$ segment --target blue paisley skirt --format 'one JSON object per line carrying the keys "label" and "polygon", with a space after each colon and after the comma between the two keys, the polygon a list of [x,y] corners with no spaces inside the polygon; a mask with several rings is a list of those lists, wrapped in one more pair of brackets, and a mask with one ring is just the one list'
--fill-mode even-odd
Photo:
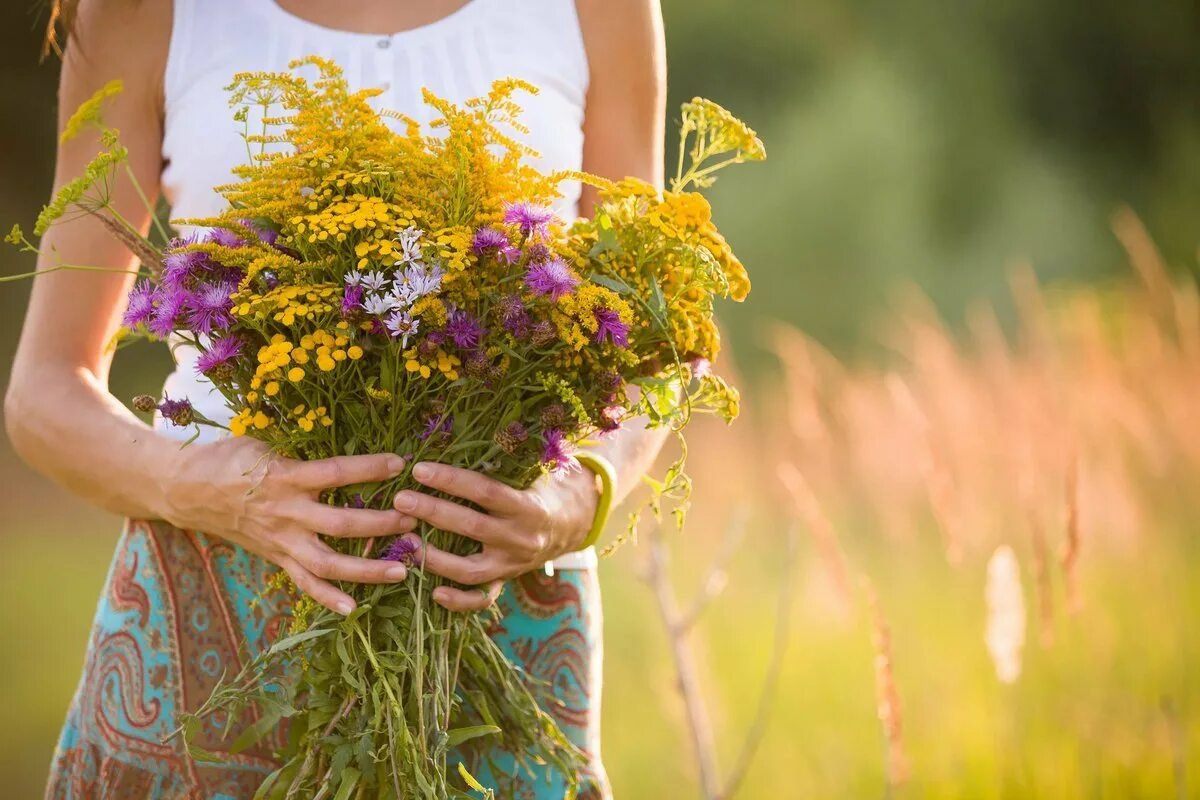
{"label": "blue paisley skirt", "polygon": [[[46,795],[47,800],[248,800],[266,775],[278,766],[271,755],[281,733],[218,763],[193,762],[178,741],[162,743],[177,726],[179,713],[198,709],[224,674],[236,674],[247,654],[269,645],[287,622],[286,605],[261,590],[273,567],[260,558],[215,537],[184,531],[167,523],[130,520],[125,526],[98,607],[83,674],[54,755]],[[499,601],[503,616],[492,634],[512,661],[552,687],[558,702],[549,710],[569,737],[589,755],[590,766],[581,779],[581,798],[606,798],[610,794],[599,758],[599,704],[602,624],[596,574],[590,570],[561,570],[551,577],[538,571],[509,582]],[[548,769],[537,775],[521,777],[496,794],[506,800],[561,800],[565,790],[564,777]],[[199,746],[221,753],[229,745],[214,734],[208,742],[201,733]],[[512,758],[497,752],[491,760],[504,771]],[[499,785],[486,768],[476,776],[486,785]]]}

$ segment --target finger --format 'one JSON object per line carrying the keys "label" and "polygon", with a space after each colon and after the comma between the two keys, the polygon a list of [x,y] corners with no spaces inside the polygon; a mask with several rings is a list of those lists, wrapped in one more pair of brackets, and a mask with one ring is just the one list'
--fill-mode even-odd
{"label": "finger", "polygon": [[414,490],[405,490],[397,493],[393,503],[397,511],[408,514],[425,521],[442,530],[454,532],[483,543],[495,543],[503,536],[497,521],[485,514],[449,500],[438,498]]}
{"label": "finger", "polygon": [[291,545],[289,554],[306,569],[320,578],[360,583],[394,583],[404,580],[407,574],[405,565],[387,560],[362,558],[339,553],[314,536]]}
{"label": "finger", "polygon": [[467,612],[484,610],[494,604],[498,598],[503,588],[503,581],[492,581],[485,589],[459,589],[447,586],[439,587],[433,591],[432,596],[433,600],[448,610],[456,612]]}
{"label": "finger", "polygon": [[291,508],[291,518],[308,530],[315,530],[330,537],[341,538],[365,538],[387,536],[408,532],[416,527],[416,518],[394,510],[349,509],[331,506],[313,501],[302,501]]}
{"label": "finger", "polygon": [[404,458],[392,453],[366,455],[340,456],[304,462],[292,462],[291,479],[297,485],[308,489],[317,490],[354,484],[383,481],[398,475],[404,470]]}
{"label": "finger", "polygon": [[473,502],[486,509],[499,512],[511,512],[521,507],[521,493],[505,484],[475,471],[433,462],[421,462],[413,466],[413,477],[424,485]]}
{"label": "finger", "polygon": [[507,577],[511,571],[500,559],[498,551],[488,550],[468,556],[461,556],[448,553],[434,546],[426,544],[415,537],[405,537],[416,541],[419,549],[413,556],[413,563],[432,573],[469,586],[479,585]]}
{"label": "finger", "polygon": [[284,558],[279,561],[279,565],[287,572],[296,586],[319,604],[339,614],[347,615],[354,611],[356,604],[352,597],[328,582],[320,579],[291,558]]}

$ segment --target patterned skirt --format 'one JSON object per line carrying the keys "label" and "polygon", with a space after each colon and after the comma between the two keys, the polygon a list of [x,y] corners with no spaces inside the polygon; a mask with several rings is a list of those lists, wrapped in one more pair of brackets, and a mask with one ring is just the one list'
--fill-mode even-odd
{"label": "patterned skirt", "polygon": [[[285,607],[260,591],[271,568],[264,560],[215,537],[184,531],[163,522],[128,521],[124,529],[98,607],[83,674],[54,755],[46,793],[47,800],[248,800],[264,777],[275,768],[271,737],[216,764],[194,762],[184,753],[180,741],[162,742],[177,727],[179,713],[198,709],[224,674],[236,674],[246,656],[272,643],[287,620]],[[512,661],[552,687],[559,702],[549,709],[568,736],[589,755],[591,762],[580,797],[604,798],[610,795],[599,759],[599,701],[601,658],[600,592],[594,570],[561,570],[551,577],[538,571],[509,582],[499,601],[503,616],[493,635]],[[503,797],[536,800],[564,797],[564,777],[548,770],[505,787]],[[203,732],[198,745],[221,753],[229,742],[205,741]],[[513,759],[499,752],[491,760],[503,770]],[[477,775],[486,785],[497,785],[486,769]]]}

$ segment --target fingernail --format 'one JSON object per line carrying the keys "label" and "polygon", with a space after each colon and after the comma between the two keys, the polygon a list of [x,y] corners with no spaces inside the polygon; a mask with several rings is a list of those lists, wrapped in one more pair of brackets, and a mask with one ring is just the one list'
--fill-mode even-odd
{"label": "fingernail", "polygon": [[351,600],[342,600],[337,602],[336,607],[338,612],[345,616],[348,615],[354,611],[356,606]]}
{"label": "fingernail", "polygon": [[395,508],[399,510],[413,510],[416,505],[416,499],[410,495],[402,492],[396,496],[394,503]]}
{"label": "fingernail", "polygon": [[414,466],[413,471],[414,477],[418,480],[425,480],[432,477],[434,469],[429,463],[421,462]]}
{"label": "fingernail", "polygon": [[387,461],[388,470],[393,474],[398,474],[403,471],[405,464],[404,459],[397,455],[391,455]]}
{"label": "fingernail", "polygon": [[384,574],[385,579],[395,582],[401,581],[405,579],[407,571],[403,565],[397,565],[386,570]]}

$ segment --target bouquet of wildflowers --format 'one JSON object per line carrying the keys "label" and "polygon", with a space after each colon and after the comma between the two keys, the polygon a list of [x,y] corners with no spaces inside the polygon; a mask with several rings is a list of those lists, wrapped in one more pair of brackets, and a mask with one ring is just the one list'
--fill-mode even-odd
{"label": "bouquet of wildflowers", "polygon": [[[720,346],[712,308],[715,297],[745,298],[747,275],[713,225],[707,201],[688,187],[706,187],[720,166],[764,157],[762,145],[748,128],[715,104],[697,99],[683,108],[680,167],[669,193],[632,178],[615,183],[580,174],[543,175],[525,163],[530,152],[510,135],[521,128],[514,93],[535,88],[512,80],[496,82],[489,94],[459,106],[425,93],[438,117],[428,132],[404,117],[397,134],[367,102],[377,91],[351,91],[335,64],[307,58],[287,73],[239,74],[230,88],[240,120],[261,107],[263,131],[245,134],[253,157],[221,191],[229,209],[215,218],[181,221],[209,232],[156,247],[112,210],[106,187],[126,159],[113,130],[104,130],[104,149],[84,176],[64,188],[39,218],[37,232],[68,213],[96,214],[141,258],[143,275],[130,294],[121,339],[181,337],[202,351],[197,366],[229,403],[231,435],[255,437],[291,459],[388,452],[482,470],[515,488],[526,488],[543,473],[579,468],[572,455],[578,444],[639,416],[679,431],[697,409],[735,417],[738,397],[708,366]],[[248,746],[286,719],[291,729],[280,767],[261,787],[259,797],[466,797],[482,788],[468,767],[492,747],[575,774],[579,755],[538,705],[548,688],[529,684],[488,637],[486,615],[453,614],[428,600],[442,579],[422,571],[406,542],[327,540],[341,552],[410,562],[411,577],[396,585],[342,585],[360,605],[345,619],[296,594],[289,635],[224,684],[183,728],[185,737],[219,719],[232,726],[248,703],[258,707],[257,723],[236,733],[233,751]],[[566,225],[547,210],[561,179],[589,180],[602,194],[596,218]],[[412,480],[406,473],[386,483],[330,490],[328,504],[383,508]],[[205,424],[184,397],[137,404],[180,425]],[[431,545],[461,556],[479,548],[471,539],[426,526],[420,533]],[[655,487],[655,497],[683,495],[688,485],[680,462]],[[65,135],[98,120],[99,103],[112,86],[79,111]],[[315,65],[320,78],[310,83],[294,70]],[[15,228],[12,241],[37,249]]]}

